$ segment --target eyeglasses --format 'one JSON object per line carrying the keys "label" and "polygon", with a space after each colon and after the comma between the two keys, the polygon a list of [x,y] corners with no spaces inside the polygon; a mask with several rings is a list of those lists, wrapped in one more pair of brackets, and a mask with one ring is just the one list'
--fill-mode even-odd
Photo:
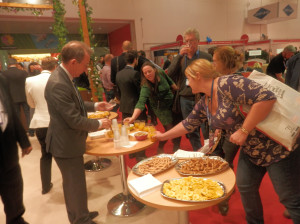
{"label": "eyeglasses", "polygon": [[186,39],[185,42],[188,43],[192,43],[198,41],[195,39]]}

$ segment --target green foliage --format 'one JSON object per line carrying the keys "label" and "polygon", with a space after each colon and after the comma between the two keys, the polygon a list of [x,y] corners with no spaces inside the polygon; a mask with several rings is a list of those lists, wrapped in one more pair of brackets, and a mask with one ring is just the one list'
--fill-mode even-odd
{"label": "green foliage", "polygon": [[33,15],[38,16],[39,16],[43,15],[44,11],[48,9],[29,8],[15,7],[0,7],[0,9],[5,11],[9,13],[13,12],[14,13],[18,13],[20,11],[22,12],[26,11],[30,11]]}
{"label": "green foliage", "polygon": [[58,44],[57,51],[60,52],[62,48],[66,43],[67,41],[67,37],[68,31],[66,28],[64,21],[64,16],[66,12],[64,8],[64,4],[62,4],[60,0],[53,0],[53,13],[54,19],[53,30],[53,34],[57,36],[58,38],[59,43]]}
{"label": "green foliage", "polygon": [[[97,61],[94,53],[91,57],[91,62],[89,63],[93,66],[90,67],[93,69],[89,69],[88,74],[93,83],[94,88],[95,86],[96,92],[95,94],[100,102],[103,100],[103,89],[101,81],[100,76],[96,67]],[[86,14],[87,26],[90,43],[91,48],[94,49],[95,46],[96,48],[95,40],[95,36],[91,25],[92,23],[92,18],[91,16],[93,12],[91,7],[87,4],[86,0],[82,0],[82,4],[85,8]],[[83,42],[84,38],[82,27],[82,23],[79,31]],[[78,0],[72,0],[72,3],[78,5]],[[78,9],[78,14],[80,18],[80,24],[82,21],[80,12]]]}

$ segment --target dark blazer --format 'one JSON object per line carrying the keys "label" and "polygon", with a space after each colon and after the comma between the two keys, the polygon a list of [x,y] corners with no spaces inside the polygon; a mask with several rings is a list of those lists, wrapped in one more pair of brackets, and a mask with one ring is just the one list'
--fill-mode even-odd
{"label": "dark blazer", "polygon": [[135,70],[131,67],[130,66],[126,66],[125,68],[117,73],[116,79],[116,83],[120,91],[120,109],[119,109],[122,113],[126,113],[133,114],[134,109],[136,104],[138,101],[140,93],[140,73]]}
{"label": "dark blazer", "polygon": [[285,82],[287,85],[298,91],[299,82],[300,76],[300,52],[289,59],[287,63],[287,68]]}
{"label": "dark blazer", "polygon": [[125,61],[125,53],[127,52],[123,52],[120,56],[114,57],[111,62],[111,82],[114,84],[116,84],[116,78],[117,72],[121,71],[126,65],[127,63]]}
{"label": "dark blazer", "polygon": [[4,108],[6,110],[8,117],[8,123],[6,128],[3,133],[0,127],[0,175],[2,170],[9,170],[17,165],[19,160],[18,154],[18,150],[17,141],[22,148],[26,148],[30,146],[30,143],[26,134],[26,132],[23,127],[15,111],[8,87],[8,83],[4,76],[0,75],[0,98]]}
{"label": "dark blazer", "polygon": [[[88,131],[97,131],[100,123],[96,120],[88,119],[86,115],[86,111],[80,106],[80,102],[74,86],[73,85],[69,77],[62,67],[58,66],[56,70],[51,75],[45,89],[45,99],[46,99],[50,116],[50,121],[46,139],[47,148],[47,152],[51,152],[54,157],[65,158],[69,158],[81,156],[85,153],[86,140]],[[94,111],[94,102],[85,102],[85,108],[89,111]]]}
{"label": "dark blazer", "polygon": [[23,70],[19,70],[19,69],[15,67],[11,67],[7,69],[9,70],[4,71],[3,74],[6,78],[8,82],[11,95],[14,103],[25,102],[26,102],[25,87],[25,81],[28,76],[27,72]]}

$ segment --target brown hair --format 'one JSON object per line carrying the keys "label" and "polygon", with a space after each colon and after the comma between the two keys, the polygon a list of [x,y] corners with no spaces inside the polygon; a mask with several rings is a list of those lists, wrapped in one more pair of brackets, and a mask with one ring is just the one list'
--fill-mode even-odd
{"label": "brown hair", "polygon": [[[142,87],[145,83],[147,85],[150,90],[152,96],[153,95],[154,95],[158,93],[158,83],[159,79],[158,70],[154,65],[154,64],[149,61],[144,62],[141,68],[141,85]],[[154,86],[149,80],[148,81],[144,75],[143,70],[143,69],[145,66],[149,66],[153,68],[155,71],[155,79]]]}
{"label": "brown hair", "polygon": [[244,55],[240,52],[229,46],[220,46],[222,47],[218,47],[214,52],[218,57],[220,61],[224,64],[225,68],[229,70],[234,72],[240,67],[244,60]]}
{"label": "brown hair", "polygon": [[192,63],[185,69],[185,75],[190,77],[194,79],[198,77],[196,73],[198,72],[201,77],[206,78],[215,78],[221,76],[221,74],[217,72],[212,64],[212,63],[205,59],[199,59],[192,61]]}
{"label": "brown hair", "polygon": [[51,71],[55,69],[57,65],[57,60],[54,58],[50,56],[46,56],[48,57],[43,58],[41,62],[41,66],[43,70],[47,70]]}
{"label": "brown hair", "polygon": [[91,48],[86,44],[84,42],[76,41],[69,41],[62,49],[61,55],[62,59],[63,64],[64,63],[68,63],[70,60],[75,59],[80,63],[83,59],[86,53],[87,54],[90,56],[91,56],[93,52]]}

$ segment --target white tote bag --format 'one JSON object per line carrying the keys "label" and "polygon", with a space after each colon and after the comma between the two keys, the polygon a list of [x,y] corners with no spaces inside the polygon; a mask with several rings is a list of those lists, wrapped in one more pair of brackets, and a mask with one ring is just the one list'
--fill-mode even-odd
{"label": "white tote bag", "polygon": [[[265,88],[271,91],[276,95],[277,99],[270,114],[261,122],[256,126],[256,130],[257,129],[278,143],[284,146],[287,150],[291,151],[299,135],[300,129],[300,93],[283,83],[277,80],[266,74],[254,71],[247,77],[250,79],[261,84]],[[252,106],[246,105],[242,105],[242,112],[248,113],[251,107]]]}

